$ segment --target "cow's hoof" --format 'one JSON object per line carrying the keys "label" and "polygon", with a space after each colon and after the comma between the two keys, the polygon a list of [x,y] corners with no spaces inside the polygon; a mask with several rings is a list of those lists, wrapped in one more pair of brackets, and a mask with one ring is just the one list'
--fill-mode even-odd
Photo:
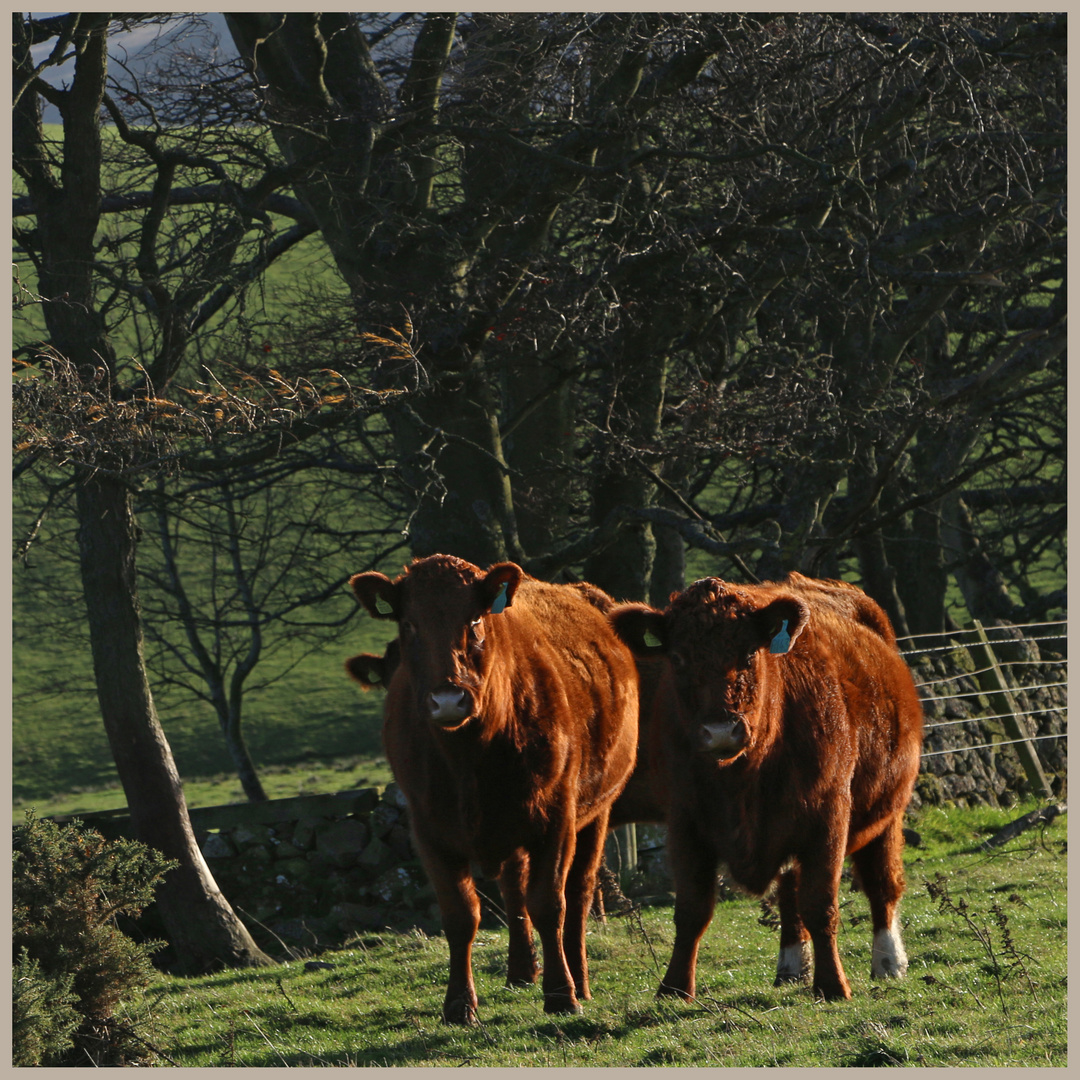
{"label": "cow's hoof", "polygon": [[773,985],[777,987],[794,983],[810,983],[813,970],[812,953],[808,945],[801,943],[781,948],[778,961],[776,978]]}
{"label": "cow's hoof", "polygon": [[581,1004],[575,1000],[564,995],[550,995],[545,998],[544,1011],[549,1014],[580,1015],[584,1012]]}
{"label": "cow's hoof", "polygon": [[829,1001],[850,1000],[852,995],[849,987],[845,985],[838,985],[825,987],[814,985],[813,990],[814,997],[821,1000]]}
{"label": "cow's hoof", "polygon": [[522,973],[508,974],[506,985],[509,988],[526,988],[536,984],[538,976],[535,971],[530,975],[527,973]]}
{"label": "cow's hoof", "polygon": [[676,997],[684,1001],[692,1001],[694,997],[693,993],[681,987],[666,983],[661,983],[657,991],[657,997],[662,997],[669,996]]}
{"label": "cow's hoof", "polygon": [[807,985],[811,982],[809,973],[799,974],[780,974],[778,973],[773,984],[774,987],[779,987],[798,984]]}
{"label": "cow's hoof", "polygon": [[478,1022],[476,1006],[461,998],[458,998],[451,1002],[444,1003],[443,1012],[443,1023],[461,1026],[475,1026]]}

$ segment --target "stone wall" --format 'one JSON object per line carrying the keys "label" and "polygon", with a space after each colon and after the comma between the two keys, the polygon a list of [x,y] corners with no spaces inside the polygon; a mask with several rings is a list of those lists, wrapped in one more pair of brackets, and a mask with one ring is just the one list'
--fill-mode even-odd
{"label": "stone wall", "polygon": [[[371,788],[324,795],[189,810],[197,842],[219,886],[261,946],[278,957],[290,949],[306,953],[340,945],[356,935],[390,926],[418,926],[433,934],[440,926],[435,898],[410,842],[403,795],[395,783],[382,790]],[[111,838],[131,835],[129,819],[123,812],[79,815],[84,822]],[[141,921],[141,931],[149,936],[161,936],[151,907]],[[485,903],[487,922],[494,918],[494,907]],[[497,896],[489,882],[482,889]]]}
{"label": "stone wall", "polygon": [[[908,657],[924,702],[925,731],[923,763],[912,804],[915,809],[924,803],[940,804],[1008,806],[1030,792],[1030,785],[1001,719],[986,719],[993,711],[976,659],[966,648],[937,648],[920,657]],[[1029,686],[1038,688],[1011,691],[1048,780],[1058,798],[1064,797],[1067,772],[1067,685],[1063,652],[1020,636],[1018,628],[994,627],[994,634],[1015,633],[1012,642],[994,641],[993,650],[1012,687]]]}

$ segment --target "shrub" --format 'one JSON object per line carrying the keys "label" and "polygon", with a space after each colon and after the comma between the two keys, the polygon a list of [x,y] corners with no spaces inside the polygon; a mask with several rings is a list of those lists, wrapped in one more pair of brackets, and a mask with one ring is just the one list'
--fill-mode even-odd
{"label": "shrub", "polygon": [[146,1058],[145,1042],[116,1013],[122,1001],[148,984],[155,973],[150,958],[163,942],[135,943],[115,926],[116,915],[136,916],[152,901],[155,887],[174,863],[137,841],[109,841],[77,820],[63,826],[36,818],[31,809],[24,824],[15,829],[13,861],[13,953],[20,958],[12,973],[19,991],[15,999],[15,1057],[24,1064],[65,1065],[83,1064],[110,1065],[130,1064]]}
{"label": "shrub", "polygon": [[24,947],[13,967],[12,1005],[13,1019],[13,1045],[12,1064],[16,1067],[36,1066],[62,1057],[73,1045],[72,1034],[80,1022],[80,1015],[73,1006],[79,1000],[71,991],[72,976],[50,979],[40,973],[38,962],[30,958]]}

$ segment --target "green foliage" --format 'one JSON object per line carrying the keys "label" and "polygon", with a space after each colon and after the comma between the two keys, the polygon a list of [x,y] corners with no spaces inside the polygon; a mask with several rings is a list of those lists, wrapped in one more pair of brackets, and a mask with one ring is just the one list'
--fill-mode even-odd
{"label": "green foliage", "polygon": [[38,1066],[62,1058],[72,1045],[72,1035],[82,1019],[74,1006],[78,1000],[72,989],[73,976],[68,973],[52,979],[42,974],[38,961],[31,959],[24,946],[13,966],[12,979],[13,1053],[12,1064],[16,1067]]}
{"label": "green foliage", "polygon": [[54,1065],[84,1063],[87,1053],[96,1064],[123,1064],[143,1057],[138,1036],[117,1015],[124,1001],[149,984],[155,974],[150,959],[160,942],[137,943],[116,928],[116,915],[137,916],[153,899],[155,887],[173,864],[137,841],[109,841],[76,821],[64,826],[38,819],[30,810],[23,825],[15,829],[13,860],[13,947],[20,959],[14,971],[16,985],[25,980],[16,1001],[16,1055]]}
{"label": "green foliage", "polygon": [[[816,1002],[807,986],[772,986],[779,935],[760,921],[760,904],[744,896],[721,901],[701,949],[698,1000],[687,1004],[653,996],[673,941],[671,906],[649,907],[590,926],[588,942],[593,997],[580,1017],[545,1016],[538,989],[506,989],[506,931],[480,930],[473,955],[482,1023],[470,1031],[447,1027],[439,1020],[448,956],[445,939],[415,931],[359,934],[342,949],[269,969],[196,978],[158,980],[155,1039],[178,1064],[191,1067],[440,1066],[620,1067],[653,1065],[706,1067],[1063,1066],[1067,1063],[1065,821],[1025,833],[991,854],[977,851],[978,843],[1035,804],[1010,809],[926,809],[909,822],[924,840],[905,851],[908,891],[899,909],[911,970],[902,982],[870,980],[871,932],[866,897],[842,888],[839,948],[855,995],[850,1002]],[[982,940],[926,886],[944,876],[953,908],[963,904]]]}

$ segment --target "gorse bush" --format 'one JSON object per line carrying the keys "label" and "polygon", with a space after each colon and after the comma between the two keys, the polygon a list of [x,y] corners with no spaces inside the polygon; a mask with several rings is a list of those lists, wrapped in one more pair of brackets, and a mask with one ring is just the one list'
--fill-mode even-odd
{"label": "gorse bush", "polygon": [[80,1016],[74,1007],[78,999],[71,991],[72,975],[53,979],[42,975],[37,961],[30,958],[24,947],[13,967],[12,991],[13,1033],[12,1065],[16,1067],[35,1066],[63,1057],[72,1047],[72,1034],[80,1022]]}
{"label": "gorse bush", "polygon": [[174,863],[137,841],[109,841],[77,821],[61,827],[28,811],[24,825],[15,828],[13,862],[13,954],[19,958],[13,968],[14,1061],[21,1065],[126,1064],[145,1058],[144,1044],[131,1025],[116,1014],[123,1001],[149,984],[155,973],[150,958],[162,942],[136,943],[116,927],[116,915],[137,916],[153,900],[154,889]]}

